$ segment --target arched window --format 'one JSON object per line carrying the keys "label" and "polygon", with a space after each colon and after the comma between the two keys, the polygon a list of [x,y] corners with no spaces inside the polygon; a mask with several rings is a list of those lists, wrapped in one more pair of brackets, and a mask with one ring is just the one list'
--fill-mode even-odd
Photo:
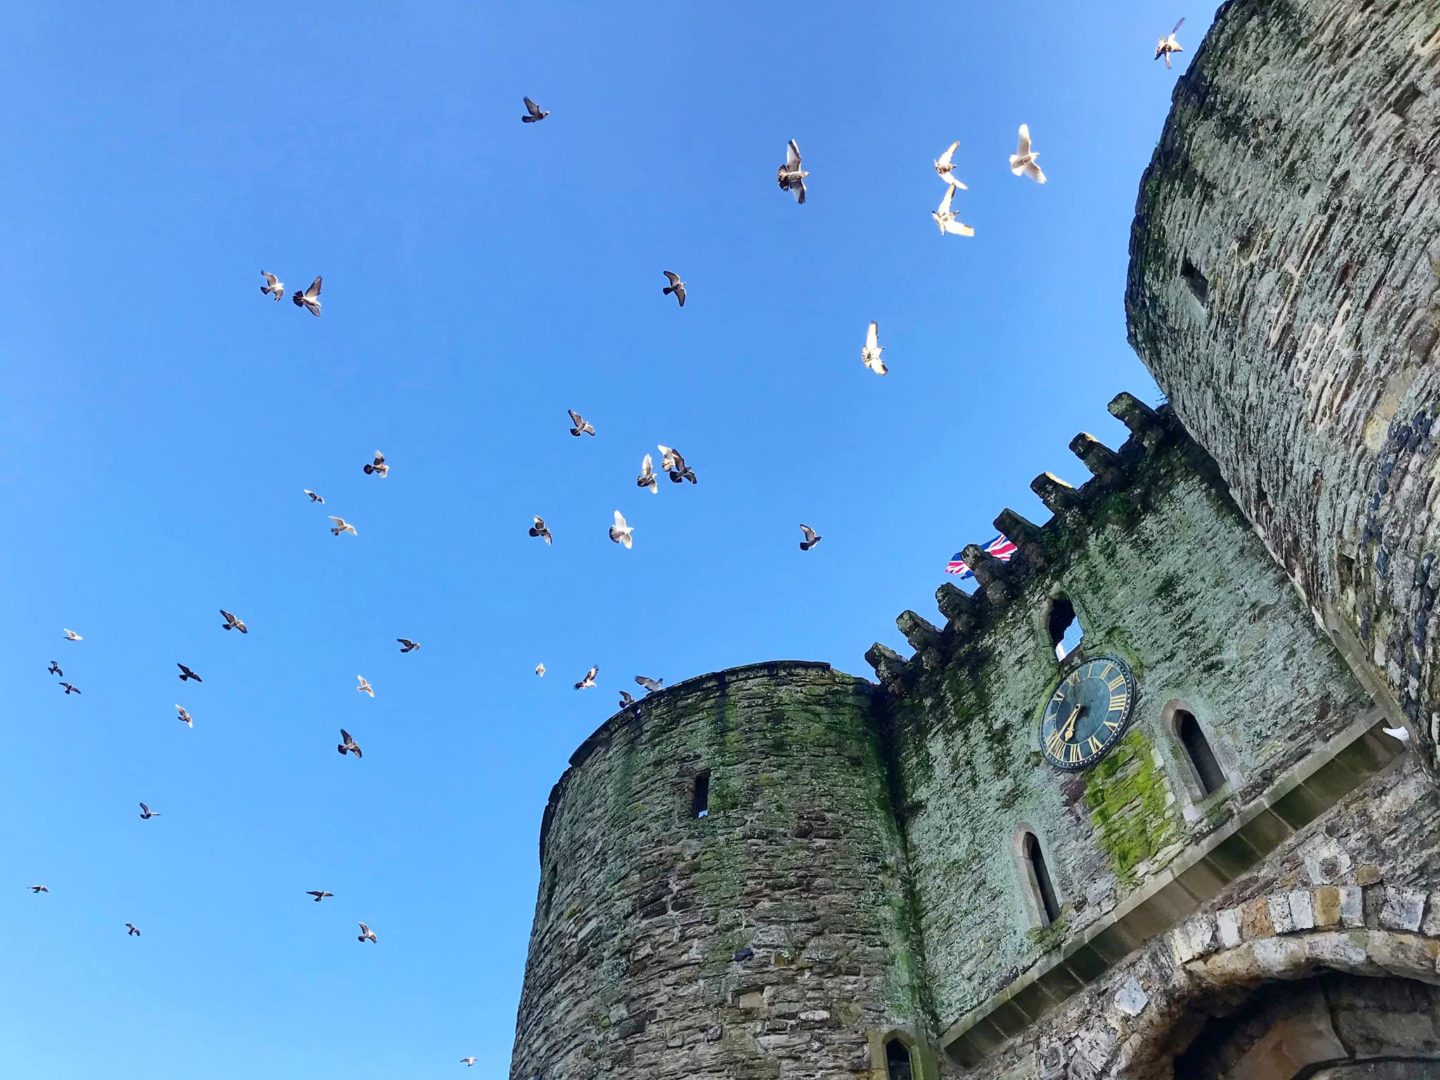
{"label": "arched window", "polygon": [[1193,713],[1178,707],[1173,714],[1175,732],[1189,759],[1204,795],[1214,794],[1225,784],[1226,777],[1205,735]]}
{"label": "arched window", "polygon": [[1027,830],[1023,835],[1021,846],[1021,855],[1027,883],[1031,891],[1034,911],[1039,927],[1048,926],[1060,918],[1060,907],[1058,896],[1049,872],[1039,840],[1034,833]]}
{"label": "arched window", "polygon": [[888,1080],[914,1080],[915,1072],[911,1049],[897,1036],[893,1036],[885,1042],[885,1057]]}
{"label": "arched window", "polygon": [[1047,619],[1047,628],[1051,644],[1054,648],[1057,660],[1062,661],[1079,646],[1083,635],[1083,629],[1074,608],[1073,604],[1067,596],[1061,594],[1052,599]]}

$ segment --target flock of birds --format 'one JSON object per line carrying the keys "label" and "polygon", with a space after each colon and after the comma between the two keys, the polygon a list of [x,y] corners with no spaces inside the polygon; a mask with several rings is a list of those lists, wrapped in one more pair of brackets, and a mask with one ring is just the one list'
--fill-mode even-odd
{"label": "flock of birds", "polygon": [[[960,143],[953,141],[932,163],[945,188],[938,207],[930,213],[942,235],[975,236],[975,228],[959,220],[951,205],[956,192],[969,190],[956,174],[954,158]],[[698,484],[697,474],[678,450],[659,443],[660,462],[658,471],[651,453],[644,454],[636,484],[658,495],[658,475],[667,474],[672,483]],[[777,185],[803,206],[807,200],[807,170],[796,140],[787,141],[784,161],[777,170]],[[1047,179],[1039,164],[1027,123],[1019,125],[1016,151],[1008,157],[1011,174],[1045,184]],[[878,338],[878,323],[871,321],[861,351],[862,366],[881,377],[888,373]],[[293,304],[320,318],[323,277],[318,274],[307,288],[290,294]],[[610,540],[628,550],[632,548],[634,529],[617,508],[607,531]],[[1171,55],[1184,50],[1175,37],[1185,20],[1181,19],[1157,44],[1153,57],[1171,67]],[[687,286],[679,274],[665,269],[663,295],[674,296],[680,309],[686,304]],[[260,292],[278,303],[285,295],[285,285],[276,274],[263,270]],[[568,410],[571,437],[596,436],[596,427],[575,410]],[[82,694],[78,686],[66,680],[58,661],[51,660],[47,669],[67,696]],[[390,465],[378,449],[362,471],[382,479],[389,477]],[[337,753],[362,758],[362,748],[348,731],[341,727]],[[537,124],[552,115],[527,96],[522,123]],[[553,535],[542,516],[534,516],[527,535],[553,545]],[[247,624],[232,612],[221,608],[222,630],[249,634]],[[329,515],[332,536],[359,536],[355,525],[338,516]],[[810,525],[801,523],[800,549],[808,553],[823,539]],[[573,687],[578,691],[595,688],[600,668],[593,664]],[[648,694],[662,689],[665,680],[637,674],[633,681]],[[177,662],[181,682],[203,683],[203,678],[186,664]],[[378,943],[378,936],[367,923],[359,921],[357,941]],[[403,655],[419,650],[420,642],[402,636],[396,640]],[[361,674],[355,690],[374,699],[374,686]],[[335,895],[322,888],[304,891],[317,904]],[[193,717],[183,705],[175,704],[178,720],[193,729]],[[146,822],[162,815],[142,800],[139,817]],[[312,504],[325,505],[325,498],[314,490],[302,489]],[[635,704],[634,694],[621,689],[619,707]],[[84,640],[82,635],[65,627],[63,637],[75,644]],[[29,892],[37,895],[51,892],[45,883],[28,885]],[[142,932],[135,923],[125,922],[127,936],[140,937]],[[533,668],[536,676],[543,678],[547,669],[542,661]],[[478,1059],[470,1055],[459,1060],[466,1067],[475,1065]],[[1405,733],[1386,731],[1402,739]]]}

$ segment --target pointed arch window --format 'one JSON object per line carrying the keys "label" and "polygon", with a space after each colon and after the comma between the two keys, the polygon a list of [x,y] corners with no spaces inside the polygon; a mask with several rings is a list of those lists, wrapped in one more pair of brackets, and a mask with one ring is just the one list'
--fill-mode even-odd
{"label": "pointed arch window", "polygon": [[885,1059],[887,1080],[918,1080],[911,1048],[897,1036],[893,1036],[885,1042]]}
{"label": "pointed arch window", "polygon": [[1040,927],[1049,926],[1060,918],[1060,902],[1039,839],[1033,832],[1026,830],[1021,837],[1020,852],[1025,881],[1030,891],[1030,908],[1033,921]]}
{"label": "pointed arch window", "polygon": [[1178,708],[1174,711],[1173,718],[1176,735],[1187,756],[1204,795],[1209,796],[1220,790],[1226,781],[1226,776],[1204,732],[1194,714],[1186,709]]}

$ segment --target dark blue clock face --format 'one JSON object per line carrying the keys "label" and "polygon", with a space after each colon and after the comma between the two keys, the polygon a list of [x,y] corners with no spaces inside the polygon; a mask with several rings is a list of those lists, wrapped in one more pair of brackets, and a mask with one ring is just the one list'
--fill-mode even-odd
{"label": "dark blue clock face", "polygon": [[1098,656],[1081,664],[1065,675],[1047,703],[1042,719],[1040,736],[1043,753],[1050,763],[1061,769],[1073,771],[1086,769],[1098,762],[1123,735],[1133,711],[1136,689],[1134,676],[1125,662],[1114,656]]}

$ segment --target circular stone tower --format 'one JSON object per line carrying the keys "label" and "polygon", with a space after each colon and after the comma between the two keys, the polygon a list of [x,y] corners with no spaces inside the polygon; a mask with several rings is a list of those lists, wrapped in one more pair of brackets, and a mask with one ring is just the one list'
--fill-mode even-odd
{"label": "circular stone tower", "polygon": [[1139,194],[1126,299],[1131,341],[1189,431],[1215,458],[1241,507],[1349,658],[1408,718],[1434,768],[1440,694],[1435,603],[1440,581],[1440,453],[1440,352],[1440,8],[1434,2],[1350,0],[1230,0],[1175,90],[1173,108]]}
{"label": "circular stone tower", "polygon": [[540,842],[541,876],[510,1074],[512,1080],[585,1080],[590,1077],[739,1080],[789,1076],[867,1076],[885,1039],[898,1030],[906,1041],[925,1027],[899,838],[880,752],[871,685],[816,663],[778,662],[735,669],[686,681],[646,697],[613,717],[577,750],[544,811]]}

